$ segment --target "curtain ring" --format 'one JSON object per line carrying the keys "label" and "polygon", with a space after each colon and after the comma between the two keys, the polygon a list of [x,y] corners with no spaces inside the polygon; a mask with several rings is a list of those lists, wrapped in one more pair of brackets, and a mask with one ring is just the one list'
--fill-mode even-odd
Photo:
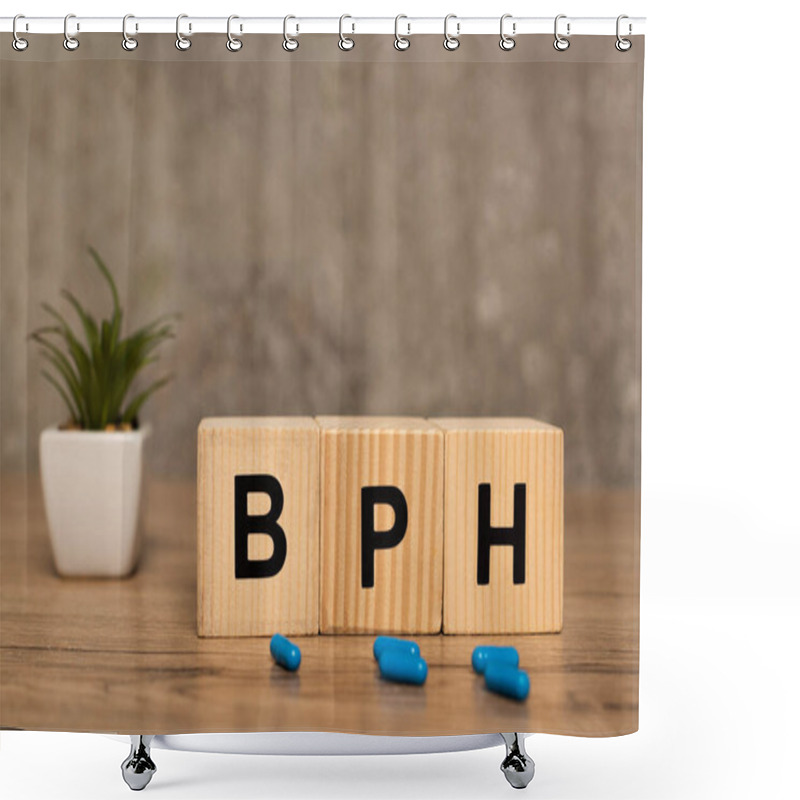
{"label": "curtain ring", "polygon": [[[288,24],[289,20],[293,20],[297,18],[292,15],[288,15],[284,18],[283,31],[284,40],[282,44],[284,50],[288,52],[293,52],[297,50],[299,46],[299,42],[297,36],[291,36],[288,32]],[[299,26],[296,27],[297,31],[299,32]]]}
{"label": "curtain ring", "polygon": [[[176,40],[175,45],[178,50],[185,51],[191,47],[191,40],[182,33],[180,28],[181,20],[188,18],[188,14],[179,14],[176,19]],[[191,32],[191,23],[189,29]]]}
{"label": "curtain ring", "polygon": [[21,14],[17,14],[13,19],[12,28],[12,46],[15,51],[20,52],[26,50],[29,44],[28,40],[20,37],[17,31],[17,23],[19,19],[25,19],[25,16]]}
{"label": "curtain ring", "polygon": [[[409,19],[405,14],[396,15],[395,22],[395,38],[394,47],[399,51],[404,51],[408,49],[411,43],[409,38],[401,36],[399,32],[399,23],[401,19]],[[410,36],[410,23],[407,22],[407,27],[408,31],[407,36]]]}
{"label": "curtain ring", "polygon": [[[620,24],[622,20],[630,18],[626,15],[621,15],[617,18],[616,25],[616,36],[617,40],[615,44],[616,49],[621,52],[626,52],[630,50],[632,46],[632,40],[622,37],[620,31]],[[631,26],[629,23],[629,36],[631,32]]]}
{"label": "curtain ring", "polygon": [[[64,17],[64,36],[63,47],[69,51],[73,51],[77,49],[80,43],[76,37],[71,35],[68,30],[68,24],[70,19],[75,19],[77,15],[69,13]],[[79,30],[79,26],[76,23],[76,30]]]}
{"label": "curtain ring", "polygon": [[240,18],[236,15],[232,15],[228,17],[227,28],[227,38],[226,47],[231,52],[237,52],[242,49],[243,45],[242,39],[233,36],[231,29],[231,22]]}
{"label": "curtain ring", "polygon": [[516,33],[516,23],[512,21],[512,34],[510,35],[506,34],[504,28],[505,20],[513,18],[511,14],[503,14],[500,19],[500,38],[499,45],[502,50],[509,51],[513,49],[516,43],[513,37]]}
{"label": "curtain ring", "polygon": [[447,14],[444,20],[444,36],[443,45],[446,50],[451,51],[455,51],[460,45],[460,41],[458,37],[460,34],[460,22],[457,21],[456,26],[456,34],[454,35],[450,34],[448,28],[450,19],[457,19],[457,14]]}
{"label": "curtain ring", "polygon": [[[343,14],[339,20],[339,40],[338,45],[341,50],[346,51],[352,50],[355,44],[353,39],[344,35],[343,30],[343,24],[346,19],[353,19],[349,14]],[[352,26],[352,30],[355,31],[355,25],[353,22]]]}
{"label": "curtain ring", "polygon": [[131,14],[127,14],[123,16],[122,27],[122,40],[121,45],[123,49],[130,52],[136,49],[138,45],[138,41],[135,37],[131,36],[127,33],[127,20],[136,18]]}
{"label": "curtain ring", "polygon": [[[570,41],[559,33],[559,21],[562,19],[567,19],[567,15],[563,14],[560,14],[555,17],[554,26],[554,48],[558,51],[562,52],[568,49],[570,45]],[[567,22],[567,36],[569,36],[571,27],[570,22]]]}

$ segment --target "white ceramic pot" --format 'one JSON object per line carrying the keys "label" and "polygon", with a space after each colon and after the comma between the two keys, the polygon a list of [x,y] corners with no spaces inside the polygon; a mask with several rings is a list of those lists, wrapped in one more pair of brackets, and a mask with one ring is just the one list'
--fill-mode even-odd
{"label": "white ceramic pot", "polygon": [[40,439],[40,464],[46,512],[56,570],[63,577],[121,577],[130,574],[136,566],[140,548],[140,503],[144,444],[150,429],[144,428],[128,432],[74,431],[49,428],[42,432]]}

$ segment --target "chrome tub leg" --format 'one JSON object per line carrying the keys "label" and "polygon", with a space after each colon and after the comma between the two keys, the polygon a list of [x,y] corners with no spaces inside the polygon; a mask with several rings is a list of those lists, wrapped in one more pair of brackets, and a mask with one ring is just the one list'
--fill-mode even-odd
{"label": "chrome tub leg", "polygon": [[122,775],[125,782],[132,790],[139,791],[145,788],[149,783],[157,768],[150,755],[150,745],[154,737],[150,735],[130,735],[131,749],[129,755],[121,765]]}
{"label": "chrome tub leg", "polygon": [[533,760],[529,757],[525,750],[524,739],[523,735],[518,733],[502,733],[506,748],[506,756],[501,765],[501,770],[512,787],[518,789],[524,789],[534,777],[535,767]]}

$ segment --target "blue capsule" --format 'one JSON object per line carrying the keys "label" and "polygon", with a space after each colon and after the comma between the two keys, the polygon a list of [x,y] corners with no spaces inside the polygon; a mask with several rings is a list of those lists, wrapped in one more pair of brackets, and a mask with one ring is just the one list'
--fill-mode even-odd
{"label": "blue capsule", "polygon": [[517,700],[523,700],[528,696],[530,688],[530,682],[528,674],[524,671],[509,665],[497,662],[489,662],[484,675],[487,688],[492,691]]}
{"label": "blue capsule", "polygon": [[489,663],[494,661],[516,668],[519,666],[519,654],[515,647],[485,646],[478,646],[473,650],[472,659],[472,665],[475,672],[479,674],[484,674]]}
{"label": "blue capsule", "polygon": [[426,679],[428,670],[426,661],[418,656],[414,656],[395,648],[388,648],[382,653],[378,662],[381,675],[384,679],[396,682],[423,685]]}
{"label": "blue capsule", "polygon": [[301,653],[300,648],[293,644],[291,641],[279,634],[275,634],[270,641],[270,652],[276,663],[290,671],[295,671],[299,668],[301,661]]}
{"label": "blue capsule", "polygon": [[376,660],[380,660],[382,653],[388,649],[395,649],[410,656],[419,657],[420,653],[417,643],[413,641],[387,636],[377,636],[374,642],[373,649],[373,653]]}

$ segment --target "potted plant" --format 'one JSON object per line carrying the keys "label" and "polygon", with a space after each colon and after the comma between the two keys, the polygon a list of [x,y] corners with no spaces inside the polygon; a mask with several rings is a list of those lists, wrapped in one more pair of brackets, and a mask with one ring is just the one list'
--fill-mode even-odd
{"label": "potted plant", "polygon": [[134,380],[143,368],[157,360],[153,353],[161,343],[174,336],[174,317],[161,317],[124,338],[122,334],[122,310],[113,276],[94,249],[88,249],[99,272],[110,289],[113,305],[111,316],[98,322],[69,290],[61,293],[77,316],[79,328],[73,329],[64,316],[48,303],[42,305],[52,322],[30,334],[48,365],[42,375],[57,390],[69,413],[69,421],[42,431],[40,439],[40,462],[46,514],[56,569],[60,575],[118,577],[130,574],[137,564],[140,546],[140,506],[143,449],[150,429],[139,425],[139,414],[147,399],[170,379],[162,376],[129,398]]}

